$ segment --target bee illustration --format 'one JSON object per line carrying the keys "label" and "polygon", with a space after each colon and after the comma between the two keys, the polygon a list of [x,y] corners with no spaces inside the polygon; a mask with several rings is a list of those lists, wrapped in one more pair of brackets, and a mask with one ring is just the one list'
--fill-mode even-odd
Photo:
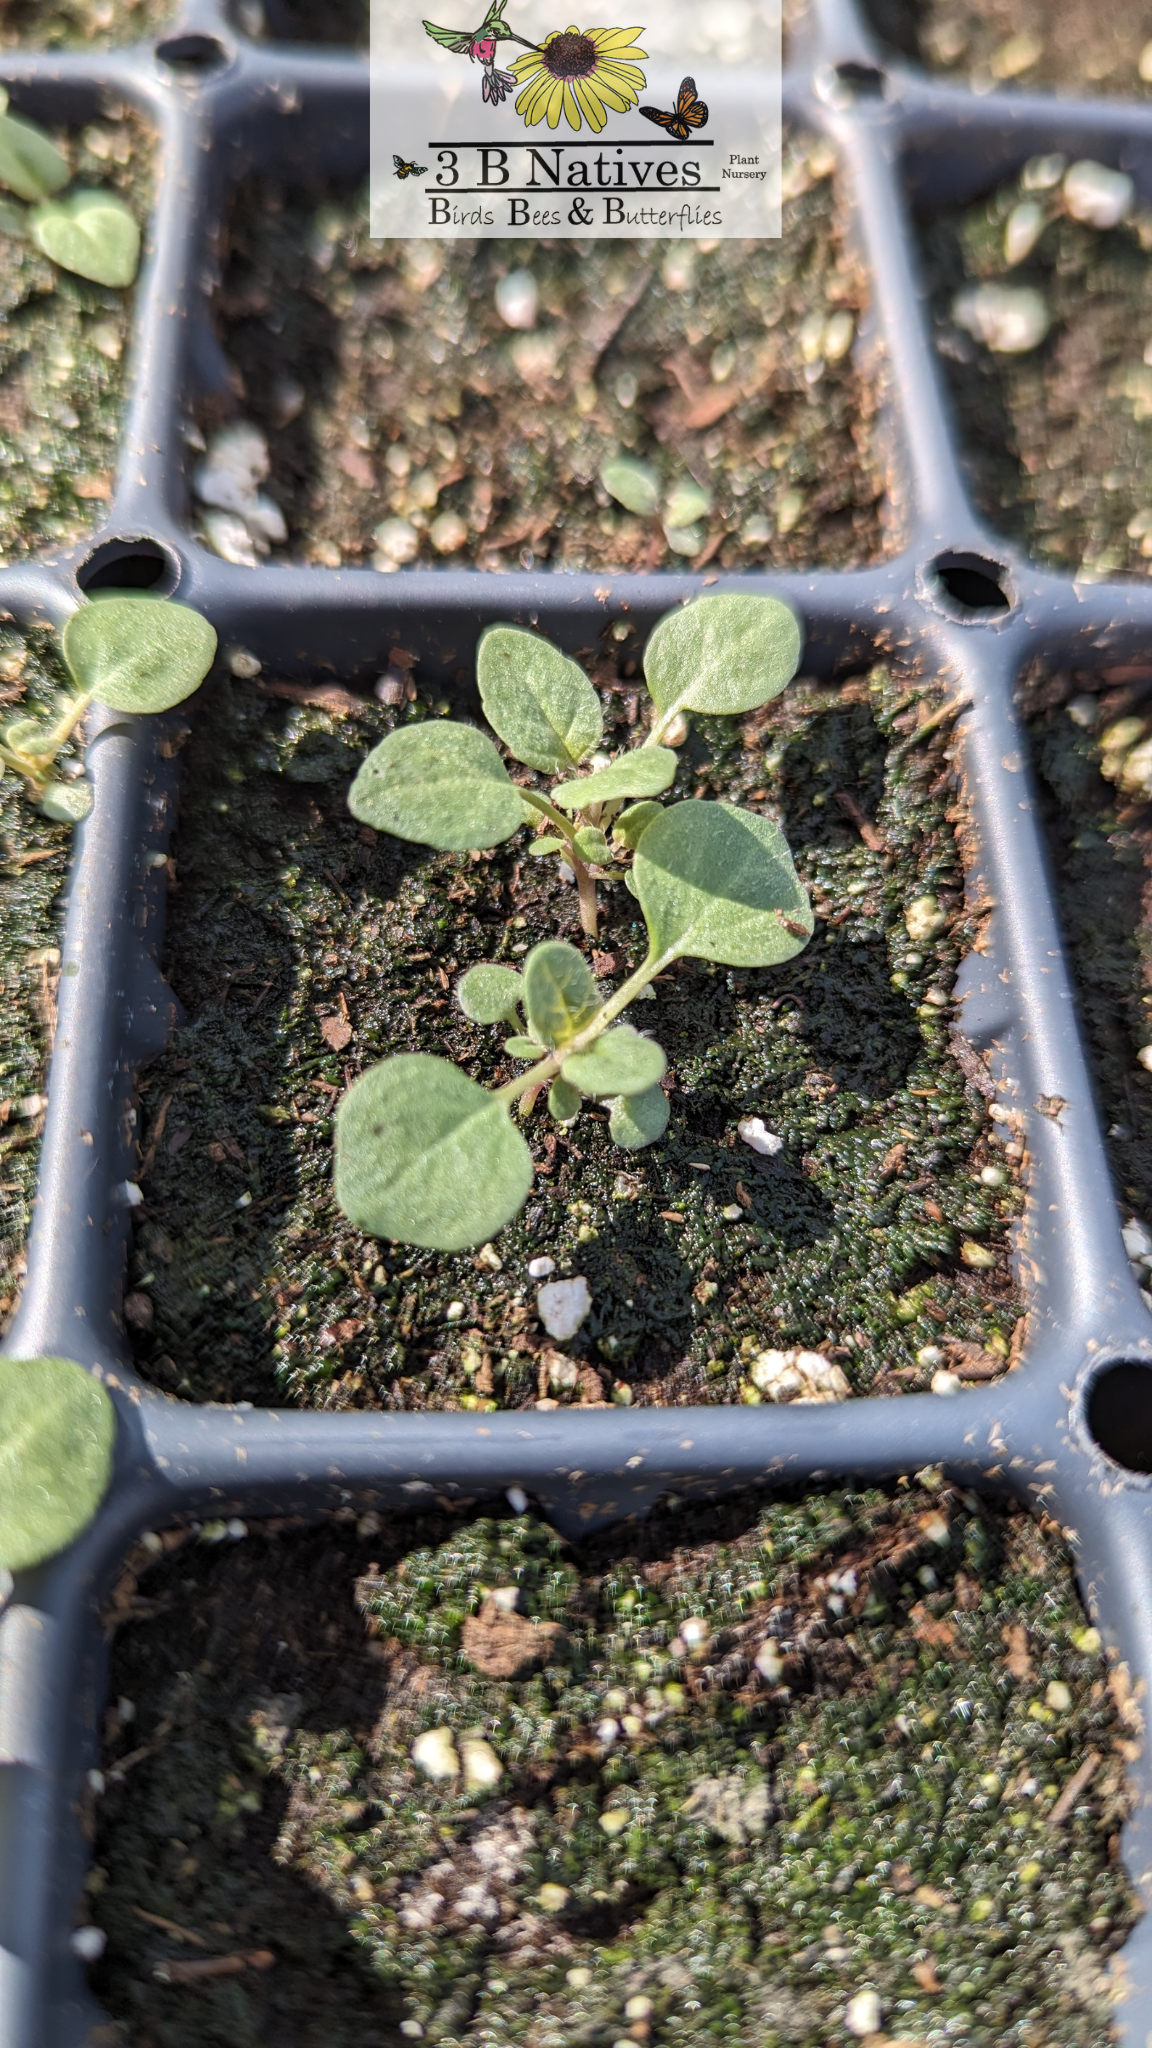
{"label": "bee illustration", "polygon": [[640,106],[639,113],[655,123],[679,141],[689,141],[690,131],[707,126],[709,113],[708,106],[697,97],[695,80],[687,75],[681,82],[674,111],[668,112],[648,106]]}
{"label": "bee illustration", "polygon": [[428,166],[421,166],[412,161],[407,162],[394,152],[393,159],[396,177],[403,180],[411,176],[421,177],[427,174]]}

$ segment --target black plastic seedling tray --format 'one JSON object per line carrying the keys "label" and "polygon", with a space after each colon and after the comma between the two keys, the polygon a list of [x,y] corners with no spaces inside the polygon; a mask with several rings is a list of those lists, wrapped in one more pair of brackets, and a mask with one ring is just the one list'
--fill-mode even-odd
{"label": "black plastic seedling tray", "polygon": [[[7,1352],[69,1354],[104,1376],[121,1420],[115,1481],[95,1523],[66,1556],[20,1579],[0,1624],[0,2048],[66,2048],[95,2038],[102,2019],[69,1942],[87,1857],[79,1819],[105,1670],[96,1605],[137,1532],[190,1516],[412,1507],[429,1493],[486,1498],[518,1484],[560,1529],[575,1532],[647,1509],[662,1493],[699,1494],[848,1475],[873,1481],[939,1463],[974,1488],[1009,1490],[1072,1531],[1084,1593],[1112,1657],[1125,1662],[1137,1701],[1152,1683],[1152,1327],[1126,1260],[1048,874],[1024,733],[1012,703],[1018,672],[1037,658],[1082,667],[1147,654],[1152,586],[1079,583],[1036,569],[977,518],[965,487],[918,282],[909,202],[962,202],[1043,150],[1124,167],[1152,201],[1152,107],[1004,92],[981,98],[885,60],[850,0],[816,0],[785,81],[786,115],[833,138],[871,291],[868,345],[888,408],[899,552],[865,571],[746,577],[745,586],[786,596],[805,620],[808,670],[828,675],[879,650],[918,660],[971,704],[957,725],[978,859],[967,884],[986,913],[984,949],[966,959],[958,990],[964,1035],[985,1053],[1002,1103],[1026,1141],[1028,1205],[1017,1248],[1033,1338],[1016,1372],[959,1398],[862,1399],[839,1406],[374,1415],[195,1407],[160,1398],[132,1375],[120,1312],[134,1144],[134,1075],[163,1044],[176,1008],[160,974],[165,853],[175,814],[176,771],[162,747],[163,722],[105,718],[88,746],[96,806],[78,836],[69,885],[56,1042],[27,1280]],[[374,676],[393,642],[417,650],[426,677],[446,676],[480,627],[495,616],[529,621],[573,647],[621,612],[642,626],[698,587],[691,576],[429,573],[228,566],[191,539],[182,424],[191,402],[227,379],[207,311],[217,233],[232,185],[249,169],[362,177],[368,158],[368,69],[362,58],[242,42],[213,5],[195,4],[160,43],[108,54],[4,52],[0,72],[17,110],[50,122],[84,122],[112,98],[140,107],[158,131],[159,193],[138,293],[135,352],[119,484],[104,531],[73,554],[0,570],[0,605],[22,625],[60,623],[93,580],[139,582],[151,572],[279,675]],[[1152,1915],[1128,1942],[1117,2026],[1129,2048],[1152,2040]],[[1123,1851],[1142,1902],[1152,1904],[1152,1773],[1139,1762]]]}

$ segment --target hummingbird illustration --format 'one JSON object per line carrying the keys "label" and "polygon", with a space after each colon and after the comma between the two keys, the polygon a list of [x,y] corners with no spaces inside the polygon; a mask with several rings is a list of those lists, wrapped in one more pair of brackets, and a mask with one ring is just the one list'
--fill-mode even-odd
{"label": "hummingbird illustration", "polygon": [[492,0],[484,19],[476,31],[459,31],[447,29],[427,21],[422,24],[429,36],[441,46],[455,54],[466,54],[471,61],[480,61],[483,70],[482,95],[484,101],[498,106],[515,87],[517,82],[513,74],[498,68],[495,61],[499,40],[513,40],[532,50],[537,47],[513,31],[504,21],[504,10],[508,0]]}

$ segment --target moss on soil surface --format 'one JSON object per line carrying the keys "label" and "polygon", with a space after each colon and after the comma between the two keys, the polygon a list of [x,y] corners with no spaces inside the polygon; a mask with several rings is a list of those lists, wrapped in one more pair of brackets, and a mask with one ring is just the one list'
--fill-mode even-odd
{"label": "moss on soil surface", "polygon": [[49,48],[73,46],[104,48],[141,41],[161,31],[176,12],[175,0],[46,0],[6,0],[0,27],[0,48]]}
{"label": "moss on soil surface", "polygon": [[[737,1399],[750,1355],[766,1345],[834,1345],[857,1392],[928,1383],[915,1352],[956,1338],[1008,1350],[1020,1308],[1006,1260],[1006,1228],[1019,1196],[980,1181],[993,1149],[982,1098],[948,1054],[947,990],[971,931],[964,914],[944,728],[901,752],[925,698],[879,670],[838,690],[800,681],[753,721],[702,720],[681,753],[676,795],[724,793],[781,817],[819,915],[814,942],[783,970],[725,971],[686,962],[633,1017],[663,1043],[671,1066],[673,1117],[665,1140],[638,1155],[611,1146],[602,1110],[561,1131],[539,1105],[528,1128],[538,1172],[525,1212],[500,1234],[493,1264],[372,1242],[343,1221],[331,1200],[331,1109],[350,1077],[383,1054],[418,1049],[447,1053],[490,1084],[513,1074],[498,1032],[468,1024],[453,1001],[459,973],[479,959],[517,959],[535,939],[556,934],[580,943],[574,891],[518,837],[490,856],[435,855],[357,826],[345,807],[351,772],[396,714],[348,697],[343,717],[240,683],[218,691],[200,713],[186,751],[166,968],[189,1018],[144,1081],[144,1161],[131,1303],[140,1369],[158,1385],[196,1399],[277,1399],[324,1406],[442,1407],[494,1398],[516,1407],[549,1393],[527,1261],[544,1253],[589,1279],[594,1304],[572,1354],[643,1402]],[[612,986],[643,953],[643,927],[631,896],[609,889],[595,966]],[[636,708],[635,658],[627,641],[597,662],[608,730],[623,739]],[[951,929],[913,950],[902,909],[924,893],[938,895]],[[736,1137],[736,1121],[753,1113],[786,1140],[778,1158],[760,1158]],[[873,846],[836,800],[843,791]],[[406,716],[436,715],[419,699]]]}
{"label": "moss on soil surface", "polygon": [[[958,410],[977,501],[990,519],[1040,560],[1072,574],[1148,573],[1139,533],[1127,532],[1142,511],[1152,527],[1148,478],[1152,459],[1152,370],[1141,354],[1152,331],[1152,217],[1140,213],[1114,230],[1099,231],[1070,219],[1062,210],[1059,191],[1036,194],[1052,215],[1031,256],[1008,270],[1003,256],[1005,220],[1025,191],[1015,179],[970,208],[933,218],[925,237],[925,255],[933,288],[939,347]],[[1052,327],[1041,346],[1022,355],[992,353],[953,324],[952,309],[958,290],[985,280],[1039,290],[1047,303]]]}
{"label": "moss on soil surface", "polygon": [[1141,96],[1149,89],[1137,71],[1141,51],[1152,37],[1152,7],[1147,0],[864,0],[875,31],[899,53],[984,93],[1003,84],[1031,90],[1055,90],[1065,95]]}
{"label": "moss on soil surface", "polygon": [[[382,1523],[188,1547],[159,1565],[139,1550],[117,1592],[111,1695],[129,1704],[109,1711],[90,1906],[110,1940],[94,1984],[136,2048],[232,2048],[254,2041],[339,2048],[402,2037],[496,2048],[721,2041],[759,2048],[847,2048],[846,2002],[867,1986],[879,1993],[887,2038],[985,2048],[1097,2048],[1109,2036],[1105,1958],[1126,1936],[1133,1904],[1115,1852],[1129,1742],[1112,1702],[1096,1635],[1087,1636],[1063,1544],[1051,1529],[951,1492],[931,1483],[763,1506],[752,1500],[662,1510],[647,1524],[568,1550],[535,1518]],[[536,1675],[486,1677],[509,1623],[476,1619],[487,1590],[517,1587],[521,1612],[564,1630]],[[409,1759],[414,1739],[435,1727],[486,1740],[504,1772],[490,1790],[422,1778]],[[181,1985],[181,1965],[264,1950],[271,1967]],[[1096,1774],[1054,1814],[1060,1795],[1091,1755]]]}
{"label": "moss on soil surface", "polygon": [[[65,272],[40,253],[22,231],[26,209],[0,193],[0,562],[76,544],[102,516],[112,489],[121,424],[132,293],[104,287]],[[139,118],[128,111],[120,119],[95,121],[80,132],[55,131],[52,138],[66,155],[76,182],[117,190],[144,224],[151,206],[151,135]]]}
{"label": "moss on soil surface", "polygon": [[[30,1222],[43,1119],[40,1108],[54,1026],[60,938],[60,908],[57,901],[71,847],[71,829],[42,818],[25,799],[22,784],[9,774],[0,781],[0,1326],[8,1320],[25,1267],[23,1248]],[[46,713],[52,709],[61,680],[50,634],[36,632],[25,637],[0,627],[0,720],[19,712]],[[78,762],[78,751],[70,744],[61,759],[64,772]]]}
{"label": "moss on soil surface", "polygon": [[[652,463],[668,484],[693,477],[715,493],[697,556],[731,566],[861,563],[880,554],[880,477],[871,450],[872,393],[850,356],[821,370],[804,361],[799,330],[808,316],[862,308],[862,282],[839,237],[827,143],[793,139],[786,169],[783,239],[767,243],[447,243],[370,241],[365,197],[297,193],[258,180],[241,190],[230,220],[230,258],[217,303],[224,344],[243,377],[242,409],[268,433],[273,465],[270,487],[289,520],[289,555],[333,566],[372,558],[374,529],[386,514],[407,519],[420,537],[420,559],[437,561],[428,528],[446,512],[461,522],[453,560],[495,570],[548,562],[563,568],[655,568],[684,562],[667,548],[660,520],[637,518],[609,500],[597,477],[604,458],[622,451]],[[535,331],[514,335],[500,320],[493,293],[501,275],[528,266],[539,284],[541,319]]]}

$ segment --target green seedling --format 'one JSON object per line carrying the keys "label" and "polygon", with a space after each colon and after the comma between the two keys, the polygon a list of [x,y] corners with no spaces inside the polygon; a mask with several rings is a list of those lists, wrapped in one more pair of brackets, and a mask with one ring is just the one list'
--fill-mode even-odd
{"label": "green seedling", "polygon": [[350,1221],[370,1234],[451,1252],[491,1238],[522,1208],[532,1182],[532,1154],[509,1114],[518,1103],[525,1116],[546,1088],[552,1116],[569,1123],[585,1098],[609,1104],[611,1138],[633,1151],[662,1137],[670,1110],[661,1085],[666,1059],[656,1042],[617,1020],[630,1003],[677,958],[690,956],[740,967],[775,965],[795,956],[812,936],[813,916],[782,831],[769,820],[727,804],[686,801],[659,810],[640,838],[630,879],[649,933],[647,955],[638,969],[607,999],[602,999],[582,954],[566,943],[546,940],[527,953],[522,973],[493,963],[469,970],[457,988],[459,1005],[474,1022],[511,1027],[504,1049],[530,1065],[504,1086],[489,1091],[444,1060],[423,1053],[394,1056],[370,1068],[344,1095],[336,1116],[335,1194]]}
{"label": "green seedling", "polygon": [[134,215],[119,197],[108,190],[81,189],[61,199],[53,197],[69,182],[69,165],[44,130],[34,123],[8,112],[8,94],[0,87],[0,185],[34,207],[26,222],[32,241],[63,269],[105,286],[124,287],[134,282],[139,262],[141,235]]}
{"label": "green seedling", "polygon": [[496,625],[483,632],[477,649],[477,679],[485,717],[514,760],[554,780],[548,794],[513,781],[495,745],[476,728],[450,722],[404,728],[389,735],[367,757],[350,791],[350,807],[357,818],[377,829],[442,850],[485,849],[508,839],[527,821],[539,828],[534,854],[558,854],[570,867],[578,888],[582,928],[594,939],[598,924],[596,879],[623,880],[614,856],[638,848],[641,834],[663,811],[655,800],[671,787],[677,765],[672,743],[683,741],[689,712],[744,714],[776,696],[796,671],[801,645],[798,623],[788,606],[773,598],[722,594],[700,598],[665,615],[644,649],[644,671],[654,710],[644,742],[611,760],[600,753],[604,720],[598,696],[581,667],[540,636],[511,625]]}
{"label": "green seedling", "polygon": [[89,1524],[105,1493],[110,1476],[116,1424],[113,1403],[102,1384],[75,1361],[55,1357],[0,1361],[0,1569],[15,1571],[29,1568],[62,1551]]}
{"label": "green seedling", "polygon": [[0,768],[16,772],[46,815],[61,821],[80,822],[91,808],[91,789],[86,781],[60,782],[51,776],[54,762],[92,701],[122,713],[157,713],[171,708],[192,694],[211,668],[217,646],[216,632],[200,614],[174,601],[140,595],[99,597],[77,610],[66,623],[60,640],[64,660],[76,686],[52,724],[21,716],[0,731]]}

